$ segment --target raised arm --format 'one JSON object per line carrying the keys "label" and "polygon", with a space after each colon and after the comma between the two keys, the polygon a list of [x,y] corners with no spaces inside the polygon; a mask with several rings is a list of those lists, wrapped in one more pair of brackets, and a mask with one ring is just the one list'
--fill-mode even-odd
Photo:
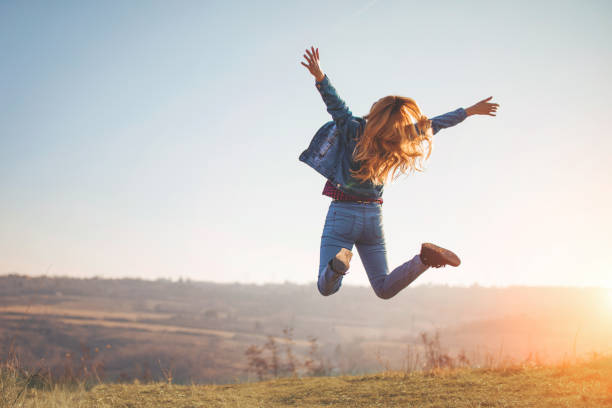
{"label": "raised arm", "polygon": [[311,50],[306,49],[306,54],[303,55],[307,63],[301,62],[315,78],[316,82],[316,86],[320,93],[327,108],[327,110],[331,115],[337,126],[340,127],[345,125],[348,119],[352,118],[352,114],[342,99],[338,95],[335,89],[331,84],[328,77],[324,74],[320,68],[319,61],[319,50],[311,46]]}
{"label": "raised arm", "polygon": [[463,121],[467,116],[466,110],[462,108],[459,108],[455,110],[435,117],[431,119],[432,123],[432,128],[433,134],[436,134],[439,130],[453,126]]}
{"label": "raised arm", "polygon": [[459,108],[455,110],[436,117],[432,118],[432,128],[434,135],[441,129],[453,126],[461,122],[469,116],[476,115],[483,115],[494,116],[500,104],[489,102],[493,97],[489,97],[480,101],[473,105],[465,109],[463,108]]}

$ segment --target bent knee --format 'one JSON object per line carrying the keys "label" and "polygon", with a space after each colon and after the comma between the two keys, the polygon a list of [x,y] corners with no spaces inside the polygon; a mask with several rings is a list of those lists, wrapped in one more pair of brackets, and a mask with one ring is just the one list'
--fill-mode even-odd
{"label": "bent knee", "polygon": [[317,286],[317,287],[321,295],[325,296],[329,296],[337,292],[338,289],[336,288],[326,289],[322,288],[318,283]]}
{"label": "bent knee", "polygon": [[392,298],[394,295],[395,294],[389,291],[377,290],[375,290],[375,294],[380,298],[386,300]]}

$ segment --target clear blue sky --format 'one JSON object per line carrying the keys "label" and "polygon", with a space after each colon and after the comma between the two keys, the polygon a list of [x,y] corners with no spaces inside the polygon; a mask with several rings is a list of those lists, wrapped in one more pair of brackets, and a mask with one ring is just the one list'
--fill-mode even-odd
{"label": "clear blue sky", "polygon": [[[429,117],[471,104],[491,95],[501,106],[497,117],[471,117],[459,126],[439,132],[425,173],[402,178],[386,188],[383,207],[390,265],[394,266],[411,258],[424,240],[453,248],[463,259],[462,267],[429,271],[418,283],[502,285],[520,284],[612,286],[611,98],[612,94],[612,7],[609,1],[424,2],[396,1],[312,1],[307,2],[155,1],[0,1],[0,273],[152,278],[163,277],[232,282],[315,282],[320,238],[329,199],[320,195],[325,180],[296,158],[328,116],[310,75],[299,63],[305,46],[319,46],[322,67],[355,114],[363,115],[377,98],[391,93],[414,97]],[[347,284],[368,284],[357,256]]]}

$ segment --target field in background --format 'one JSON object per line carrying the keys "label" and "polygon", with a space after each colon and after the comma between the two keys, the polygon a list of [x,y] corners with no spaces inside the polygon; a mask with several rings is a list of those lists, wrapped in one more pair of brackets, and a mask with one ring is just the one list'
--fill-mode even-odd
{"label": "field in background", "polygon": [[[288,345],[297,366],[294,371],[300,374],[308,370],[307,361],[320,369],[320,374],[356,374],[392,370],[425,368],[426,360],[414,357],[427,352],[422,332],[433,338],[435,332],[439,334],[439,353],[456,361],[468,361],[470,366],[493,366],[511,361],[541,364],[582,357],[592,352],[607,353],[612,351],[612,313],[608,291],[601,289],[512,287],[502,288],[423,286],[410,287],[391,300],[378,300],[371,289],[347,286],[332,297],[320,297],[314,285],[249,285],[160,280],[156,281],[54,278],[11,276],[0,276],[0,359],[15,351],[25,367],[44,369],[58,377],[87,375],[97,382],[118,381],[123,382],[164,380],[170,372],[174,383],[226,383],[269,376],[272,369],[270,348],[265,348],[272,338],[286,366]],[[258,374],[245,351],[254,348],[267,365],[264,375]]]}

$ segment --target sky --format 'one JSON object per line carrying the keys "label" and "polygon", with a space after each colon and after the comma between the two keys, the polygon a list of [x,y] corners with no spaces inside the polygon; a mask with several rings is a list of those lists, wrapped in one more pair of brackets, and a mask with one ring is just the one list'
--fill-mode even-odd
{"label": "sky", "polygon": [[[429,118],[492,96],[500,106],[497,117],[477,116],[435,135],[433,153],[423,173],[405,176],[385,186],[383,210],[388,256],[391,269],[415,256],[422,242],[433,242],[455,251],[463,259],[460,267],[429,270],[414,284],[598,286],[612,288],[612,132],[612,46],[612,4],[607,1],[318,1],[299,2],[251,1],[0,1],[0,274],[10,274],[184,279],[248,283],[315,283],[318,271],[320,237],[330,199],[321,195],[325,179],[297,159],[319,127],[330,119],[309,73],[300,63],[305,47],[318,46],[322,68],[355,115],[362,116],[379,97],[395,94],[413,97]],[[356,254],[345,284],[368,285],[367,277]]]}

